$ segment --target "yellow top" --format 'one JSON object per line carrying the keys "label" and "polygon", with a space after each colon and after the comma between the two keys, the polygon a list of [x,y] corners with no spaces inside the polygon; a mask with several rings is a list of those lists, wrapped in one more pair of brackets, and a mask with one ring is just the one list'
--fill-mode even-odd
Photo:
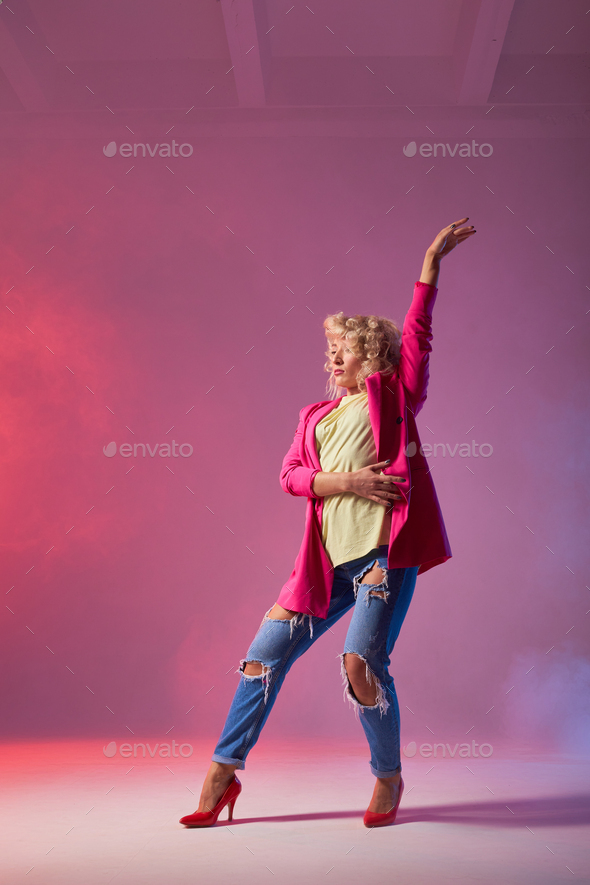
{"label": "yellow top", "polygon": [[[379,545],[389,543],[391,516],[386,514],[386,507],[352,492],[326,496],[323,503],[322,524],[322,541],[333,566],[361,557]],[[377,462],[377,453],[368,408],[368,392],[353,395],[344,395],[338,406],[332,409],[316,426],[315,432],[316,444],[322,472],[354,471]]]}

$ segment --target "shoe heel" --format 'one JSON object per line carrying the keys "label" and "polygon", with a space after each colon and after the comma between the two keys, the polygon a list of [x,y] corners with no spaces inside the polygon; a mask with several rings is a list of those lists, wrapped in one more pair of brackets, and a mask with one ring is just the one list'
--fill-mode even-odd
{"label": "shoe heel", "polygon": [[[212,826],[216,823],[220,813],[227,804],[228,806],[228,821],[232,821],[235,802],[242,789],[242,785],[235,775],[216,805],[213,809],[208,809],[207,812],[195,812],[180,819],[180,823],[186,826],[193,827],[207,827]],[[228,799],[228,793],[232,798]]]}

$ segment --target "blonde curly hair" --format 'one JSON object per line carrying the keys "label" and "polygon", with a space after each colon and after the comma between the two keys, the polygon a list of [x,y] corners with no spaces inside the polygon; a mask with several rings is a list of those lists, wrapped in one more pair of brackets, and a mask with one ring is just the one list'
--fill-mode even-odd
{"label": "blonde curly hair", "polygon": [[[393,321],[384,317],[372,315],[360,315],[348,316],[341,312],[327,316],[323,323],[326,333],[334,337],[346,339],[350,350],[363,363],[357,375],[357,385],[362,392],[366,391],[365,379],[374,373],[391,374],[400,361],[401,331]],[[332,365],[329,358],[324,365],[324,369],[331,374],[326,386],[327,392],[333,400],[342,393],[342,389],[336,385],[332,372]],[[327,349],[326,357],[331,353]]]}

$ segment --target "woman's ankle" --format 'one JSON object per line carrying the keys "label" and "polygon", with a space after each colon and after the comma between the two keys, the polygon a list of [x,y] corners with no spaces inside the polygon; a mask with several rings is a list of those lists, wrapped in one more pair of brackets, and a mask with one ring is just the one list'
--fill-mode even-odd
{"label": "woman's ankle", "polygon": [[390,785],[392,784],[398,786],[400,782],[401,778],[401,772],[393,776],[384,778],[378,778],[376,779],[386,785]]}
{"label": "woman's ankle", "polygon": [[237,767],[233,765],[224,763],[212,762],[208,772],[207,777],[215,781],[223,781],[225,780],[230,781],[233,777]]}

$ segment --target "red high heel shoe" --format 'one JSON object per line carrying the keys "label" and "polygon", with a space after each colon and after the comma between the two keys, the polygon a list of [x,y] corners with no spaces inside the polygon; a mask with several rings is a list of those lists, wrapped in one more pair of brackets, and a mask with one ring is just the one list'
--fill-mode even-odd
{"label": "red high heel shoe", "polygon": [[206,827],[211,826],[216,823],[219,815],[225,806],[228,805],[228,821],[232,821],[235,802],[242,789],[242,784],[234,774],[233,780],[229,784],[216,806],[211,810],[204,812],[197,812],[183,817],[178,821],[188,827]]}
{"label": "red high heel shoe", "polygon": [[369,828],[389,825],[395,821],[396,816],[401,799],[404,787],[403,779],[400,777],[399,791],[397,801],[394,807],[388,813],[378,813],[367,811],[364,816],[364,825]]}

